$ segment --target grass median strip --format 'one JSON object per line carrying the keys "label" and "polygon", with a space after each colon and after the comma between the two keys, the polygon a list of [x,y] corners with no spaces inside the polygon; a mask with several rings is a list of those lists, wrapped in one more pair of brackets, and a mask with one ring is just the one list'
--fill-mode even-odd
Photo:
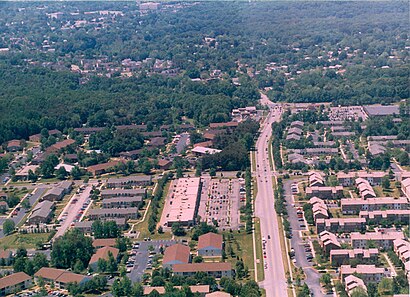
{"label": "grass median strip", "polygon": [[256,244],[255,243],[256,249],[256,257],[258,261],[256,269],[257,269],[258,281],[262,281],[265,279],[264,272],[264,264],[262,246],[260,243],[262,242],[262,238],[260,228],[260,220],[259,218],[255,218],[255,223],[254,228]]}

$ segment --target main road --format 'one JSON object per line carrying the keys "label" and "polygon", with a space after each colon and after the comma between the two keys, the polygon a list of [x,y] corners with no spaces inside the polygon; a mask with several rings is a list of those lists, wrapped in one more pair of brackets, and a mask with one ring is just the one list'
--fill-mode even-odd
{"label": "main road", "polygon": [[265,246],[266,258],[264,258],[265,266],[265,280],[260,283],[262,287],[266,290],[266,297],[283,297],[287,296],[287,285],[282,256],[286,252],[281,250],[279,229],[278,226],[278,219],[274,207],[274,196],[273,183],[272,178],[276,175],[275,168],[272,169],[269,162],[269,141],[272,134],[272,123],[276,121],[280,121],[281,111],[279,108],[275,108],[273,103],[268,99],[266,95],[261,94],[261,104],[269,106],[269,113],[262,125],[259,138],[256,143],[256,156],[257,194],[255,204],[255,214],[260,220],[260,225],[262,237],[266,240]]}

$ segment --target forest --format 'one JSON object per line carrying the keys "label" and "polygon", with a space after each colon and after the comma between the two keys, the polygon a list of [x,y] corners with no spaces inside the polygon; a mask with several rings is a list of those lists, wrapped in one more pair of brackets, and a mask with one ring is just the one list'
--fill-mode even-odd
{"label": "forest", "polygon": [[[408,37],[406,25],[408,20],[408,5],[400,1],[367,3],[353,2],[304,3],[274,2],[247,2],[222,2],[180,3],[171,2],[159,10],[148,14],[140,14],[136,3],[122,2],[104,2],[97,9],[119,11],[123,15],[96,18],[91,12],[96,9],[91,2],[37,3],[2,3],[0,13],[0,47],[7,50],[0,53],[0,143],[15,138],[26,138],[44,128],[64,130],[84,125],[109,127],[115,124],[145,123],[155,126],[180,123],[184,117],[191,119],[199,126],[228,120],[232,108],[255,104],[258,97],[257,89],[265,89],[272,100],[294,102],[330,102],[343,105],[354,104],[389,103],[408,98]],[[140,62],[144,66],[128,78],[122,77],[119,69],[124,59]],[[157,61],[170,61],[174,74],[157,72]],[[72,65],[78,65],[83,71],[71,71]],[[232,78],[239,78],[239,83],[233,85]],[[61,16],[54,18],[49,15],[59,12]],[[216,77],[211,77],[215,71],[221,71]],[[90,73],[86,64],[94,67]],[[77,21],[85,24],[76,26]]]}

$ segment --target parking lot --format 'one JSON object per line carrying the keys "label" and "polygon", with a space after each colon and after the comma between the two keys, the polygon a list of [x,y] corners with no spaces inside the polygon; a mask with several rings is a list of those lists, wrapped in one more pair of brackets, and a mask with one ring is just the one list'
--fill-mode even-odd
{"label": "parking lot", "polygon": [[55,238],[57,238],[65,233],[66,230],[76,222],[81,221],[87,210],[91,204],[90,193],[92,189],[92,185],[88,185],[84,190],[81,190],[82,193],[74,194],[63,210],[58,219],[62,225],[58,229]]}
{"label": "parking lot", "polygon": [[126,265],[127,269],[127,274],[132,282],[137,282],[141,281],[143,275],[146,270],[152,269],[153,259],[156,255],[160,253],[161,246],[165,251],[165,248],[178,242],[174,240],[159,240],[153,241],[149,240],[147,241],[141,241],[133,243],[133,245],[128,261]]}
{"label": "parking lot", "polygon": [[199,208],[198,213],[202,220],[210,224],[214,221],[216,221],[220,230],[237,229],[239,226],[240,190],[240,184],[239,180],[235,178],[231,179],[224,179],[220,178],[214,179],[204,177],[203,182]]}

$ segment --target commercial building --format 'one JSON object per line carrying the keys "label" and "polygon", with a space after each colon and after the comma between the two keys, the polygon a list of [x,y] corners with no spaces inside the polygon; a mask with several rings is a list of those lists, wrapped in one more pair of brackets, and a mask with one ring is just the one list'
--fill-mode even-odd
{"label": "commercial building", "polygon": [[192,226],[195,222],[196,215],[197,213],[199,200],[201,184],[201,180],[198,176],[198,178],[181,178],[173,182],[170,188],[164,209],[163,217],[165,214],[165,218],[164,222],[166,226],[171,227],[173,223],[179,222],[184,226]]}

